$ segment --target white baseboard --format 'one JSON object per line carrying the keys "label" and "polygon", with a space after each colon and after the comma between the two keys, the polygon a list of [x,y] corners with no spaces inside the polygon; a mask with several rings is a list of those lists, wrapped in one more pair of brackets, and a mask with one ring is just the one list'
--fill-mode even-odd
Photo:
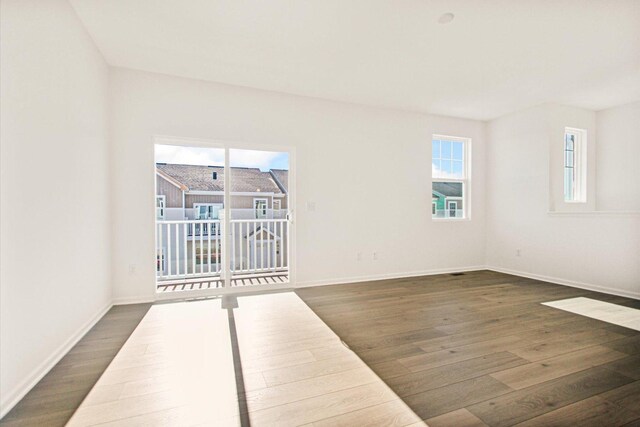
{"label": "white baseboard", "polygon": [[113,304],[109,302],[71,336],[60,346],[44,361],[37,367],[33,370],[31,374],[16,387],[0,399],[0,420],[50,371],[92,327],[109,311]]}
{"label": "white baseboard", "polygon": [[355,277],[326,279],[314,281],[297,282],[294,287],[297,288],[301,288],[317,286],[323,286],[371,281],[414,277],[461,272],[466,272],[470,271],[483,270],[488,269],[483,265],[478,266],[456,267],[455,268],[439,269],[417,271],[402,273],[390,273]]}
{"label": "white baseboard", "polygon": [[115,298],[112,303],[114,305],[128,305],[132,304],[151,303],[155,302],[157,300],[153,297],[145,296],[141,296],[138,297]]}
{"label": "white baseboard", "polygon": [[485,269],[497,272],[519,276],[567,286],[582,289],[609,294],[636,299],[640,299],[640,292],[630,292],[613,288],[607,287],[581,282],[574,281],[532,273],[492,266],[486,266]]}

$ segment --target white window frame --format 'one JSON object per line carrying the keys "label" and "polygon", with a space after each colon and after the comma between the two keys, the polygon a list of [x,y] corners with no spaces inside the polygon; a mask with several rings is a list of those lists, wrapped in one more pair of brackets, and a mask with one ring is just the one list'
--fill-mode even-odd
{"label": "white window frame", "polygon": [[[164,195],[156,195],[156,220],[163,220],[165,219],[166,207],[166,196]],[[158,202],[160,202],[160,206],[158,206]]]}
{"label": "white window frame", "polygon": [[[563,199],[565,203],[587,203],[587,131],[584,129],[566,127],[564,132],[563,147]],[[567,136],[574,136],[574,144],[572,153],[573,159],[573,163],[572,167],[568,166],[568,161],[569,151],[567,149]],[[566,175],[568,169],[572,169],[572,174],[570,182],[567,182]],[[571,194],[568,194],[568,185],[571,186]]]}
{"label": "white window frame", "polygon": [[437,200],[432,200],[432,218],[437,212]]}
{"label": "white window frame", "polygon": [[[221,203],[195,203],[193,204],[194,212],[194,216],[197,218],[199,215],[199,207],[203,206],[206,207],[218,207],[219,210],[223,209],[223,204]],[[214,218],[206,218],[209,219],[216,219]]]}
{"label": "white window frame", "polygon": [[[430,154],[432,151],[433,141],[438,140],[442,141],[461,142],[463,145],[463,154],[462,158],[463,164],[463,177],[459,179],[433,177],[433,160],[431,163],[431,183],[436,182],[441,182],[462,183],[462,197],[448,199],[457,199],[462,201],[462,207],[463,213],[462,217],[458,218],[448,217],[447,203],[445,200],[445,209],[446,215],[442,218],[431,216],[433,221],[467,221],[471,219],[471,151],[472,139],[467,137],[462,137],[438,134],[433,134],[430,143]],[[434,191],[432,186],[429,191]]]}
{"label": "white window frame", "polygon": [[[266,219],[268,215],[268,199],[266,198],[254,198],[253,201],[253,206],[255,219]],[[256,203],[256,202],[260,202],[258,201],[264,201],[265,205],[264,212],[264,217],[259,216],[258,213],[258,207]]]}
{"label": "white window frame", "polygon": [[456,216],[451,216],[451,205],[453,205],[455,206],[455,210],[457,213],[458,209],[458,204],[459,200],[448,200],[446,201],[447,205],[447,209],[446,210],[447,214],[447,218],[456,218]]}

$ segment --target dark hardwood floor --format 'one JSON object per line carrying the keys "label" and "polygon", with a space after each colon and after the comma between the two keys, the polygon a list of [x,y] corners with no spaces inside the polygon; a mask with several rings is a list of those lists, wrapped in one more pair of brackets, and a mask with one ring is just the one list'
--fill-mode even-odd
{"label": "dark hardwood floor", "polygon": [[489,271],[477,271],[458,276],[442,275],[300,289],[296,292],[329,327],[430,426],[640,426],[640,332],[542,305],[542,302],[582,296],[640,309],[640,301],[632,299],[597,293]]}
{"label": "dark hardwood floor", "polygon": [[150,304],[119,305],[112,307],[101,319],[34,387],[19,403],[0,420],[0,427],[32,426],[45,426],[49,427],[64,426],[68,421],[150,308]]}
{"label": "dark hardwood floor", "polygon": [[[640,426],[640,332],[542,305],[541,302],[582,296],[640,309],[640,301],[586,291],[488,271],[477,271],[458,276],[442,275],[300,289],[296,292],[331,329],[430,426]],[[150,305],[115,306],[0,422],[1,426],[64,426],[149,309]]]}

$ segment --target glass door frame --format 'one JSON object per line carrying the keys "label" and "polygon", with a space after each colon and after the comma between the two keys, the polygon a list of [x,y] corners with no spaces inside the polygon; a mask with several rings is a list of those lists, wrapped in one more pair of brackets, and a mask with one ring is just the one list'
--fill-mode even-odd
{"label": "glass door frame", "polygon": [[[224,283],[224,288],[189,290],[161,293],[157,292],[157,279],[153,278],[153,289],[156,300],[166,300],[213,296],[234,293],[238,294],[274,290],[292,289],[296,287],[296,232],[294,211],[296,197],[295,160],[296,162],[295,147],[269,144],[261,144],[236,141],[206,139],[157,135],[153,137],[154,156],[155,154],[155,145],[167,145],[202,148],[224,149],[224,208],[220,211],[223,215],[225,235],[230,232],[231,211],[230,192],[231,175],[229,171],[230,163],[230,150],[250,150],[288,153],[289,159],[289,164],[287,200],[287,218],[289,222],[288,247],[287,251],[289,271],[289,282],[281,284],[261,285],[254,285],[242,287],[231,287],[231,269],[228,261],[231,248],[231,239],[227,236],[224,240],[222,255],[223,270],[220,276]],[[153,210],[154,228],[154,238],[157,231],[155,224],[155,197],[154,200]],[[151,163],[153,167],[154,185],[155,187],[155,157]]]}

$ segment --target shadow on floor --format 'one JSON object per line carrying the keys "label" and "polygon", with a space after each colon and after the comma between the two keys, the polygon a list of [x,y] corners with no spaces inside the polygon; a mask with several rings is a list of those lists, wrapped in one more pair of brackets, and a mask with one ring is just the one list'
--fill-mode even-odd
{"label": "shadow on floor", "polygon": [[221,304],[222,308],[227,310],[228,316],[228,321],[233,359],[237,396],[238,400],[240,421],[242,427],[250,427],[251,424],[248,412],[248,405],[246,399],[246,394],[244,378],[241,359],[234,313],[233,309],[238,308],[238,302],[236,296],[226,296],[222,298]]}

